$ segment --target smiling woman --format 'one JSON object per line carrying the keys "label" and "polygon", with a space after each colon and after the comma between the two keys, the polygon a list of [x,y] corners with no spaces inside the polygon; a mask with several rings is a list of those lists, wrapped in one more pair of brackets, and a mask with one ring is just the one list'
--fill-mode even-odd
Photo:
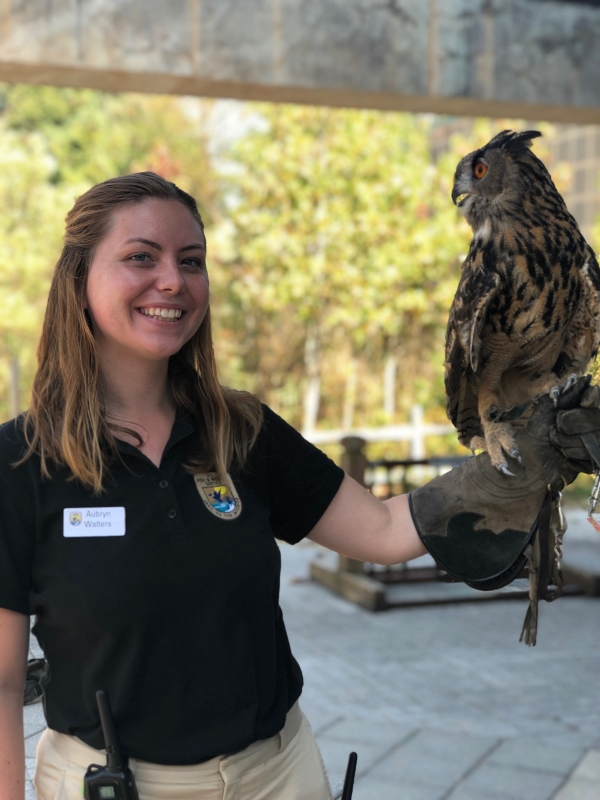
{"label": "smiling woman", "polygon": [[200,469],[215,468],[224,475],[232,458],[244,459],[260,425],[261,410],[256,398],[220,387],[212,347],[205,235],[194,199],[174,185],[151,173],[139,173],[101,183],[80,197],[67,218],[64,249],[56,268],[39,348],[39,366],[24,427],[30,454],[37,451],[45,475],[50,460],[65,463],[79,480],[100,492],[116,447],[115,433],[139,444],[141,450],[157,463],[169,436],[178,403],[199,415],[206,429],[205,457],[197,462]]}

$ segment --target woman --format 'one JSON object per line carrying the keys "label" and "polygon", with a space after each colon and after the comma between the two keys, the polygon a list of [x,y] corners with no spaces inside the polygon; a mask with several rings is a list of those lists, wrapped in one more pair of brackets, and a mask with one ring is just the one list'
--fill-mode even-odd
{"label": "woman", "polygon": [[29,611],[37,617],[35,630],[49,663],[44,704],[49,728],[40,741],[35,782],[40,799],[81,797],[82,776],[89,762],[104,763],[95,690],[106,689],[142,798],[166,798],[189,783],[190,797],[215,798],[239,788],[238,798],[330,798],[330,791],[314,738],[297,704],[303,678],[290,652],[278,603],[279,553],[273,534],[294,543],[310,533],[313,539],[355,557],[391,564],[425,552],[407,512],[406,497],[381,505],[253,396],[219,387],[212,349],[205,236],[194,199],[150,172],[109,180],[81,196],[68,216],[64,250],[56,267],[43,328],[31,406],[24,420],[2,426],[0,450],[0,685],[16,689],[0,693],[0,799],[23,797],[21,702],[16,701],[26,658]]}
{"label": "woman", "polygon": [[[314,737],[298,704],[303,678],[290,650],[278,601],[280,560],[274,535],[293,544],[304,537],[353,558],[384,564],[404,562],[426,552],[404,495],[381,504],[253,396],[219,386],[212,349],[205,236],[194,199],[151,172],[108,180],[81,196],[68,216],[64,247],[53,278],[38,355],[39,363],[28,414],[0,428],[0,800],[23,800],[22,698],[30,613],[36,615],[35,631],[48,661],[44,701],[48,727],[38,745],[35,783],[39,800],[74,800],[81,797],[83,776],[89,763],[105,763],[95,691],[106,690],[142,800],[234,800],[327,800],[331,792]],[[413,512],[425,541],[444,531],[436,496],[452,517],[457,503],[506,507],[506,497],[519,498],[519,487],[483,466],[493,499],[479,477],[474,492],[452,492],[452,478],[440,479],[413,496]],[[535,503],[554,478],[528,454]],[[558,474],[564,474],[565,456],[553,449]]]}

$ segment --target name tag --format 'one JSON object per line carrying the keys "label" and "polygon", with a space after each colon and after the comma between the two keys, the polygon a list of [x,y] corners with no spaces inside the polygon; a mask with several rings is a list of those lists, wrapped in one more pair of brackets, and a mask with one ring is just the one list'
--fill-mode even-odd
{"label": "name tag", "polygon": [[125,507],[98,507],[96,508],[65,508],[63,512],[63,533],[65,537],[92,537],[125,536]]}

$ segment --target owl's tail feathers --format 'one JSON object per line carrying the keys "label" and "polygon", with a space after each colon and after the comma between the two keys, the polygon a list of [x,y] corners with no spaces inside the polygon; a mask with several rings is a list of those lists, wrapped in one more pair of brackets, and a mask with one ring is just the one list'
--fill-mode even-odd
{"label": "owl's tail feathers", "polygon": [[459,442],[469,449],[471,440],[475,436],[484,436],[483,429],[478,408],[478,400],[467,380],[463,375],[459,382],[449,380],[447,375],[446,384],[446,409],[448,417],[457,430]]}
{"label": "owl's tail feathers", "polygon": [[470,448],[473,437],[484,437],[484,429],[476,407],[470,410],[460,409],[460,415],[456,418],[452,420],[456,428],[459,442],[465,447]]}

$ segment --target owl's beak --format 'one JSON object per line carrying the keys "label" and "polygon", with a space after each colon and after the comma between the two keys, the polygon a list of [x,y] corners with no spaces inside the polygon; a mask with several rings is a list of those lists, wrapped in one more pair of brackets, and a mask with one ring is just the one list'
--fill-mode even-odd
{"label": "owl's beak", "polygon": [[469,192],[462,191],[455,185],[452,191],[451,198],[454,204],[458,207],[460,207],[466,198],[469,194]]}

